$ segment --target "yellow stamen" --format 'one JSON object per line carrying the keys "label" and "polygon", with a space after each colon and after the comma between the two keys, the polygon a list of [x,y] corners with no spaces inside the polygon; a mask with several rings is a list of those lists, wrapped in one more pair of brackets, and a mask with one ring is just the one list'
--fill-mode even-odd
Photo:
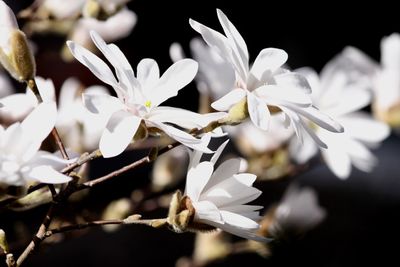
{"label": "yellow stamen", "polygon": [[152,107],[151,106],[151,101],[147,100],[145,103],[145,106],[148,108]]}

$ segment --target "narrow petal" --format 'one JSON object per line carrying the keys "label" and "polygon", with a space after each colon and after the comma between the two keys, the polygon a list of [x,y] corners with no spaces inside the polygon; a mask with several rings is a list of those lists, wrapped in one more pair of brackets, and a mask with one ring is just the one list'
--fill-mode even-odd
{"label": "narrow petal", "polygon": [[267,48],[260,51],[251,68],[250,72],[253,76],[259,80],[262,78],[264,73],[268,71],[272,73],[279,68],[287,61],[288,57],[287,53],[283,50],[281,49],[271,48]]}
{"label": "narrow petal", "polygon": [[61,172],[55,171],[51,166],[41,165],[43,166],[39,166],[32,168],[32,170],[28,173],[27,174],[27,178],[36,180],[43,183],[54,184],[59,184],[69,182],[72,178],[68,176],[60,173]]}
{"label": "narrow petal", "polygon": [[186,186],[186,193],[192,201],[197,202],[199,199],[201,193],[208,182],[212,174],[214,168],[212,163],[205,161],[204,161],[188,170]]}
{"label": "narrow petal", "polygon": [[226,146],[229,141],[229,139],[227,140],[219,146],[217,150],[215,152],[210,160],[210,162],[211,162],[215,165],[217,161],[222,153]]}
{"label": "narrow petal", "polygon": [[110,119],[100,139],[99,148],[104,158],[114,157],[122,153],[126,148],[132,140],[139,126],[142,119],[138,117],[124,111],[118,111],[113,114]]}
{"label": "narrow petal", "polygon": [[242,100],[246,95],[246,91],[242,89],[238,88],[231,91],[227,94],[210,105],[216,110],[220,111],[224,111],[228,110],[235,104]]}
{"label": "narrow petal", "polygon": [[241,58],[239,58],[237,54],[233,52],[233,50],[227,38],[222,34],[191,19],[190,18],[189,22],[192,28],[196,31],[201,34],[205,42],[221,56],[225,60],[231,63],[233,68],[235,69],[239,76],[243,81],[247,81],[247,73],[243,67],[241,62]]}
{"label": "narrow petal", "polygon": [[248,229],[254,229],[254,230],[259,228],[259,224],[256,222],[248,218],[243,216],[236,213],[230,212],[225,210],[221,210],[220,212],[224,221],[229,224],[235,226]]}
{"label": "narrow petal", "polygon": [[28,115],[32,110],[36,104],[36,100],[31,98],[30,96],[24,93],[19,93],[17,94],[13,94],[5,97],[1,99],[2,104],[3,106],[0,110],[0,116],[9,120],[13,121],[17,121],[22,119]]}
{"label": "narrow petal", "polygon": [[338,102],[335,106],[331,108],[325,109],[326,113],[336,117],[345,114],[360,110],[370,104],[372,99],[372,95],[371,92],[366,90],[362,88],[346,88],[340,96],[340,100]]}
{"label": "narrow petal", "polygon": [[241,59],[240,62],[243,69],[245,73],[247,73],[249,69],[249,56],[247,46],[243,38],[240,34],[236,28],[227,17],[221,10],[217,9],[217,15],[221,25],[223,28],[224,32],[228,39],[234,52],[238,55],[236,56]]}
{"label": "narrow petal", "polygon": [[257,96],[261,98],[270,105],[277,105],[286,103],[290,103],[296,105],[296,106],[307,107],[312,104],[312,100],[310,95],[304,91],[304,90],[292,87],[285,87],[278,85],[266,85],[257,88],[253,91]]}
{"label": "narrow petal", "polygon": [[169,49],[169,53],[170,57],[174,63],[175,62],[176,62],[185,58],[186,58],[186,56],[182,47],[179,43],[175,42],[176,43],[172,43]]}
{"label": "narrow petal", "polygon": [[207,139],[199,139],[194,137],[190,134],[183,131],[172,126],[162,123],[146,120],[158,128],[165,132],[170,137],[186,146],[196,150],[198,150],[204,153],[212,153],[212,151],[207,147],[210,140],[206,141],[205,140]]}
{"label": "narrow petal", "polygon": [[98,57],[85,48],[71,41],[67,41],[67,44],[71,52],[75,58],[89,69],[97,78],[106,83],[114,87],[118,86],[118,83],[115,78],[112,72],[106,63]]}
{"label": "narrow petal", "polygon": [[292,138],[289,144],[289,153],[292,159],[294,159],[296,163],[303,164],[310,160],[311,158],[317,154],[319,150],[314,141],[309,135],[305,135],[303,139],[303,143],[302,143],[296,138]]}
{"label": "narrow petal", "polygon": [[216,206],[211,202],[207,201],[201,201],[199,202],[193,202],[193,205],[195,209],[195,220],[205,220],[223,224],[225,220],[223,220],[220,212]]}
{"label": "narrow petal", "polygon": [[178,94],[178,91],[192,81],[196,74],[198,69],[198,64],[196,61],[189,59],[184,59],[175,63],[162,75],[154,89],[148,88],[152,91],[145,94],[150,98],[152,108],[157,106],[166,100]]}
{"label": "narrow petal", "polygon": [[248,110],[250,118],[255,125],[259,128],[263,130],[268,130],[269,126],[270,114],[269,110],[266,105],[262,100],[251,93],[247,93],[247,98]]}

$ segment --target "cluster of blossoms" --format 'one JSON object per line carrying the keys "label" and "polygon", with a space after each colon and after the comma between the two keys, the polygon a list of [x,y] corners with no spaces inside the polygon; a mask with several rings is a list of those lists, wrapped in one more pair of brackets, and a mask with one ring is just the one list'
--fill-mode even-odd
{"label": "cluster of blossoms", "polygon": [[[4,2],[0,0],[0,62],[14,78],[29,85],[25,93],[12,94],[13,88],[4,71],[0,75],[0,187],[18,186],[25,187],[39,183],[62,184],[72,181],[70,172],[62,170],[78,162],[79,154],[98,149],[98,154],[105,158],[116,157],[139,142],[154,140],[162,144],[165,136],[188,148],[190,158],[187,175],[182,175],[183,166],[177,166],[180,159],[174,159],[171,168],[166,168],[169,183],[160,183],[166,186],[180,176],[186,176],[185,194],[175,193],[165,222],[176,231],[221,229],[241,237],[258,241],[268,241],[267,236],[278,237],[286,226],[310,229],[325,217],[325,211],[316,204],[315,194],[311,189],[299,190],[292,187],[272,213],[276,221],[265,226],[259,213],[263,206],[248,205],[262,193],[252,185],[258,176],[279,177],[288,174],[291,164],[305,164],[320,151],[327,165],[337,177],[344,179],[349,177],[352,165],[363,171],[371,171],[378,161],[369,149],[375,147],[389,135],[389,124],[394,127],[399,126],[400,81],[397,74],[400,67],[400,36],[395,34],[382,40],[382,67],[354,48],[347,48],[325,66],[320,75],[310,68],[291,70],[283,66],[289,57],[285,51],[275,48],[263,48],[251,65],[247,46],[242,36],[222,11],[217,10],[218,19],[223,29],[224,35],[192,19],[189,24],[203,39],[195,38],[190,45],[194,59],[186,58],[179,44],[172,44],[170,52],[174,62],[162,75],[156,60],[148,58],[142,59],[134,70],[123,53],[115,44],[105,43],[129,35],[137,16],[124,5],[129,1],[85,0],[71,1],[39,0],[21,14],[26,18],[35,17],[34,22],[25,24],[30,34],[39,30],[68,33],[67,46],[71,55],[86,67],[101,81],[113,89],[112,95],[103,85],[84,88],[76,78],[67,79],[61,89],[56,108],[56,91],[52,82],[36,76],[35,63],[25,35],[19,28],[13,12]],[[200,113],[161,104],[177,93],[195,79],[202,100]],[[215,151],[209,148],[210,139],[231,136],[246,159],[232,158],[213,168],[226,146],[227,140]],[[41,150],[41,144],[51,132],[60,137],[67,149],[68,156]],[[373,102],[373,108],[380,122],[361,110]],[[187,153],[181,151],[178,156],[172,150],[169,155],[183,158]],[[95,54],[98,49],[107,60],[109,65]],[[113,30],[121,24],[125,26],[119,31]],[[210,160],[202,160],[202,156],[210,156]],[[66,28],[62,25],[66,19],[69,23]],[[154,172],[156,178],[161,172]]]}

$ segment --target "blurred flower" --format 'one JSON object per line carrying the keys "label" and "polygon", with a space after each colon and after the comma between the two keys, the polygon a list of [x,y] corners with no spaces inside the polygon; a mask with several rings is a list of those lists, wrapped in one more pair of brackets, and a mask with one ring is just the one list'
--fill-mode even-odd
{"label": "blurred flower", "polygon": [[177,196],[177,205],[179,209],[171,205],[170,212],[168,219],[169,224],[178,232],[184,231],[188,229],[199,230],[210,230],[215,227],[244,238],[251,239],[258,241],[267,241],[267,239],[256,235],[255,231],[260,227],[255,220],[259,219],[259,210],[262,206],[245,205],[249,202],[257,198],[262,192],[251,186],[256,179],[255,175],[248,173],[239,173],[240,163],[240,159],[234,158],[224,162],[214,171],[214,165],[221,154],[228,141],[227,141],[217,149],[210,161],[200,161],[203,154],[198,151],[191,152],[188,170],[186,187],[184,197]]}
{"label": "blurred flower", "polygon": [[0,98],[6,96],[10,94],[14,91],[13,87],[9,79],[5,73],[0,70]]}
{"label": "blurred flower", "polygon": [[201,140],[169,124],[173,124],[183,128],[190,129],[206,126],[210,122],[224,115],[220,113],[208,115],[202,115],[182,109],[169,107],[158,107],[161,103],[173,96],[176,96],[179,90],[192,81],[197,71],[197,63],[189,59],[182,60],[174,64],[160,77],[157,63],[152,59],[143,59],[138,65],[137,79],[130,65],[125,57],[115,44],[107,45],[97,33],[91,32],[93,41],[99,49],[115,68],[118,81],[108,66],[98,57],[76,43],[69,41],[68,45],[76,59],[91,70],[96,77],[113,87],[117,94],[117,98],[109,95],[91,94],[83,94],[85,105],[92,113],[104,113],[109,114],[109,120],[100,140],[100,149],[104,157],[112,157],[122,153],[129,144],[143,121],[147,127],[154,127],[161,130],[174,139],[189,147],[207,152],[211,152]]}
{"label": "blurred flower", "polygon": [[[389,135],[389,129],[386,124],[377,121],[373,119],[366,113],[358,111],[369,104],[371,100],[371,94],[368,90],[369,83],[364,80],[352,81],[346,73],[337,68],[331,67],[338,62],[336,59],[332,62],[327,64],[328,68],[322,71],[320,77],[314,70],[307,68],[297,70],[307,77],[313,89],[312,97],[315,104],[325,113],[332,117],[345,127],[345,133],[333,134],[315,125],[313,127],[316,135],[328,144],[328,149],[320,149],[323,157],[328,166],[334,173],[338,177],[342,179],[348,178],[350,174],[352,164],[359,169],[365,171],[371,171],[378,161],[368,148],[375,147]],[[303,163],[307,161],[318,152],[318,147],[310,140],[305,140],[303,145],[292,139],[291,150],[293,158],[299,163]]]}
{"label": "blurred flower", "polygon": [[[59,113],[56,125],[59,132],[65,145],[74,151],[78,151],[82,152],[86,151],[90,151],[98,148],[99,141],[102,133],[107,123],[107,117],[97,116],[86,109],[82,101],[82,97],[83,88],[79,81],[74,78],[69,78],[64,83],[60,91],[59,101],[58,110],[59,108]],[[90,86],[84,90],[85,93],[92,94],[108,94],[108,90],[102,86]]]}
{"label": "blurred flower", "polygon": [[67,1],[61,0],[40,0],[35,2],[37,2],[43,8],[48,11],[51,15],[57,19],[62,20],[75,18],[79,16],[87,0],[71,0]]}
{"label": "blurred flower", "polygon": [[329,117],[319,112],[312,104],[310,96],[311,90],[307,80],[299,74],[291,72],[280,67],[286,62],[288,56],[285,51],[273,48],[263,49],[258,56],[250,69],[248,52],[246,44],[242,37],[235,27],[221,11],[217,10],[219,20],[225,32],[225,36],[193,20],[190,20],[191,27],[201,34],[206,43],[218,52],[223,59],[230,63],[232,71],[236,74],[233,90],[212,104],[213,108],[221,111],[230,110],[230,115],[235,121],[238,116],[240,123],[245,117],[247,112],[254,124],[261,129],[268,130],[271,112],[283,111],[285,115],[285,125],[292,124],[298,137],[302,141],[303,131],[307,132],[320,146],[326,147],[324,143],[315,135],[304,121],[303,116],[332,132],[340,132],[344,129]]}
{"label": "blurred flower", "polygon": [[299,188],[297,184],[292,184],[288,188],[279,204],[268,211],[261,223],[261,228],[260,232],[263,232],[263,235],[271,235],[277,238],[284,238],[302,235],[322,222],[326,216],[326,210],[319,206],[316,193],[312,188],[308,187]]}
{"label": "blurred flower", "polygon": [[57,171],[65,167],[68,162],[48,152],[39,150],[41,143],[49,134],[55,125],[57,114],[56,106],[54,102],[52,103],[45,103],[39,104],[25,120],[20,123],[16,123],[5,129],[0,126],[0,183],[17,186],[26,184],[29,181],[38,181],[46,183],[53,183],[55,184],[68,182],[71,178]]}
{"label": "blurred flower", "polygon": [[179,146],[166,153],[158,156],[154,164],[151,176],[152,180],[152,188],[156,191],[160,191],[166,188],[171,187],[175,185],[184,179],[186,173],[187,159],[187,153],[185,147]]}
{"label": "blurred flower", "polygon": [[[115,200],[109,203],[103,212],[101,216],[102,220],[110,220],[123,219],[127,217],[131,211],[132,207],[131,206],[131,202],[129,198],[120,198],[122,199]],[[101,227],[108,232],[112,232],[118,229],[120,225],[105,225]]]}
{"label": "blurred flower", "polygon": [[118,40],[127,36],[130,34],[137,21],[137,15],[132,11],[127,9],[123,9],[111,16],[105,20],[99,20],[95,18],[90,17],[84,18],[80,18],[76,23],[70,34],[69,39],[83,46],[91,47],[92,43],[90,37],[90,31],[93,30],[97,32],[106,42],[110,42]]}
{"label": "blurred flower", "polygon": [[6,5],[4,1],[0,0],[0,62],[7,71],[18,81],[27,81],[34,78],[36,70],[35,62],[27,41],[25,34],[19,30],[18,23],[12,10]]}

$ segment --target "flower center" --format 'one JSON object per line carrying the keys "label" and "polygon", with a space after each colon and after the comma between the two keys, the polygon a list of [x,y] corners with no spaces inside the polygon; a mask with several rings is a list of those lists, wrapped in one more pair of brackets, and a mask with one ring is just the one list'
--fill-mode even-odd
{"label": "flower center", "polygon": [[145,102],[145,106],[148,108],[152,107],[151,106],[151,102],[152,101],[148,100]]}

